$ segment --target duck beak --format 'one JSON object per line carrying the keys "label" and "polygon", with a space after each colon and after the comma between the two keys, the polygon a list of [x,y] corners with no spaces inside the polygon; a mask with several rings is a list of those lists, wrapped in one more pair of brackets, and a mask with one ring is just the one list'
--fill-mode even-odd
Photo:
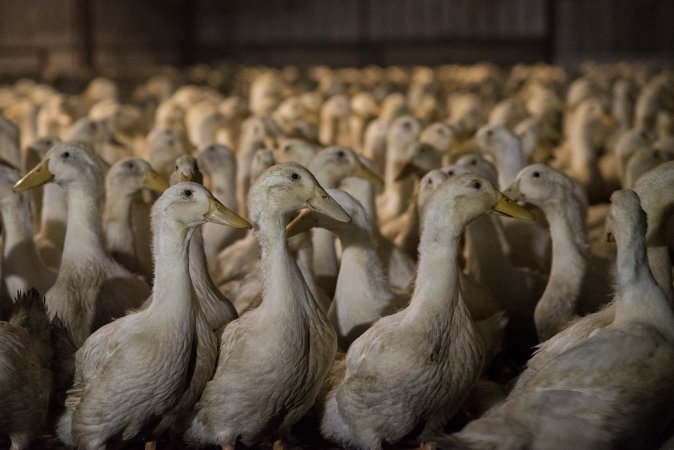
{"label": "duck beak", "polygon": [[506,216],[522,220],[533,220],[534,216],[531,212],[519,205],[513,200],[501,193],[497,191],[497,202],[492,208],[493,210]]}
{"label": "duck beak", "polygon": [[383,186],[384,182],[383,178],[368,167],[358,158],[357,167],[354,176],[365,179],[371,183],[376,186]]}
{"label": "duck beak", "polygon": [[157,172],[151,169],[146,175],[144,180],[143,187],[160,193],[164,192],[169,186],[168,182]]}
{"label": "duck beak", "polygon": [[193,177],[192,176],[191,174],[186,174],[188,173],[181,172],[179,175],[179,181],[180,183],[187,182],[191,182]]}
{"label": "duck beak", "polygon": [[252,228],[251,223],[247,220],[226,207],[212,196],[209,202],[209,212],[203,216],[206,221],[229,226],[233,228],[248,229]]}
{"label": "duck beak", "polygon": [[337,221],[346,223],[351,221],[351,217],[342,209],[340,205],[321,188],[317,187],[313,197],[306,203],[308,207]]}
{"label": "duck beak", "polygon": [[290,238],[297,235],[307,231],[319,225],[319,221],[316,213],[308,208],[301,211],[286,227],[286,237]]}
{"label": "duck beak", "polygon": [[48,164],[48,159],[44,159],[14,185],[12,190],[15,192],[22,192],[45,184],[53,179],[54,175],[49,171]]}

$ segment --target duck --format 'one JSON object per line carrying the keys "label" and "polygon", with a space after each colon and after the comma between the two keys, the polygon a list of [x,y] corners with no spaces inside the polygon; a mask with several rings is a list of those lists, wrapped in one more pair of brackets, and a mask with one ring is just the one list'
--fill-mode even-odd
{"label": "duck", "polygon": [[[326,188],[336,188],[345,178],[355,176],[366,180],[376,185],[383,185],[383,180],[360,160],[357,154],[347,147],[340,147],[332,146],[324,149],[317,153],[311,161],[308,168],[316,178],[320,184]],[[333,296],[338,270],[338,264],[333,235],[328,230],[316,229],[312,231],[313,255],[313,272],[317,278],[318,283],[328,296]]]}
{"label": "duck", "polygon": [[411,116],[401,116],[392,122],[386,135],[385,182],[385,190],[377,199],[378,218],[382,224],[404,212],[413,190],[414,181],[410,179],[399,181],[395,180],[403,166],[407,155],[406,150],[416,140],[421,130],[421,126],[418,120]]}
{"label": "duck", "polygon": [[[519,171],[529,164],[524,154],[519,137],[507,128],[501,125],[487,125],[480,128],[476,135],[476,140],[482,153],[491,157],[496,168],[499,188],[506,189],[513,183]],[[538,221],[521,223],[505,219],[501,221],[505,237],[504,245],[507,245],[508,257],[515,265],[527,267],[533,270],[540,271],[546,270],[548,266],[550,239],[544,228]]]}
{"label": "duck", "polygon": [[139,259],[136,250],[137,244],[132,223],[134,198],[142,189],[149,189],[161,194],[169,185],[151,166],[150,163],[141,158],[125,158],[114,164],[106,175],[106,193],[103,219],[107,249],[112,257],[131,272],[143,275],[146,280],[151,280],[152,268],[143,265]]}
{"label": "duck", "polygon": [[56,145],[49,150],[41,162],[15,184],[13,188],[17,193],[53,181],[65,190],[68,201],[68,221],[61,264],[55,283],[46,293],[45,297],[50,317],[58,316],[65,322],[77,347],[81,346],[90,334],[103,325],[126,314],[127,310],[140,306],[150,293],[148,285],[114,260],[107,251],[104,241],[100,203],[105,189],[99,181],[105,177],[106,165],[102,160],[83,144],[72,142],[64,142]]}
{"label": "duck", "polygon": [[523,169],[518,175],[512,186],[506,191],[513,199],[533,204],[542,210],[550,227],[553,248],[551,269],[545,290],[535,306],[534,318],[540,342],[546,340],[558,333],[578,314],[583,315],[597,310],[610,301],[612,280],[609,261],[595,257],[590,253],[585,230],[585,199],[579,196],[582,190],[578,183],[562,173],[544,164],[534,164]]}
{"label": "duck", "polygon": [[308,209],[303,211],[286,227],[288,236],[293,236],[314,227],[323,227],[338,236],[342,249],[340,266],[334,296],[328,311],[328,317],[337,332],[338,347],[345,351],[370,325],[383,316],[391,314],[405,306],[409,298],[401,292],[394,291],[388,282],[384,269],[376,251],[376,244],[365,209],[353,196],[339,189],[327,189],[326,191],[347,213],[351,218],[351,222],[342,222]]}
{"label": "duck", "polygon": [[31,289],[18,294],[13,304],[11,314],[8,321],[0,321],[0,392],[4,398],[0,409],[0,434],[9,435],[12,450],[25,450],[29,448],[37,433],[43,429],[47,417],[52,380],[52,371],[51,325],[43,299],[37,290]]}
{"label": "duck", "polygon": [[[190,275],[198,300],[199,309],[203,311],[203,315],[211,330],[219,331],[228,323],[237,318],[237,312],[229,300],[222,294],[209,274],[204,242],[201,229],[197,229],[192,234],[189,252],[190,269]],[[203,183],[203,176],[199,168],[197,158],[185,154],[176,160],[176,169],[171,178],[171,183],[190,182]],[[242,230],[247,227],[238,227]]]}
{"label": "duck", "polygon": [[[51,268],[57,269],[60,265],[66,231],[67,215],[68,210],[65,191],[55,183],[50,183],[34,189],[33,202],[34,220],[39,217],[39,229],[34,238],[40,258]],[[23,171],[27,172],[38,164],[52,147],[61,142],[59,138],[43,138],[33,143],[27,148],[25,164],[21,166]]]}
{"label": "duck", "polygon": [[[216,197],[220,201],[229,208],[235,211],[239,210],[236,195],[236,158],[232,148],[219,144],[212,144],[202,148],[197,156],[198,164],[202,172],[208,177],[210,190]],[[202,228],[202,233],[204,241],[204,248],[209,265],[212,264],[218,253],[233,242],[243,237],[242,230],[229,227],[222,227],[207,222]]]}
{"label": "duck", "polygon": [[26,193],[15,193],[12,188],[20,178],[17,170],[0,163],[0,215],[3,227],[2,254],[2,276],[3,292],[11,299],[15,297],[18,291],[27,292],[33,287],[40,292],[47,292],[56,280],[56,272],[48,267],[40,258],[33,237],[30,206],[30,195]]}
{"label": "duck", "polygon": [[171,187],[165,191],[153,205],[152,214],[155,266],[154,283],[151,303],[145,308],[120,318],[100,328],[89,337],[75,355],[75,373],[73,386],[68,392],[66,413],[59,418],[58,428],[59,436],[65,443],[85,449],[105,449],[110,443],[144,437],[143,433],[156,426],[156,420],[171,411],[179,402],[189,385],[190,370],[196,357],[194,353],[196,321],[195,294],[188,268],[190,240],[195,228],[208,220],[225,225],[243,227],[251,226],[246,220],[225,207],[198,183],[184,182]]}
{"label": "duck", "polygon": [[351,218],[325,191],[307,169],[296,163],[281,163],[265,171],[251,187],[249,195],[249,208],[256,236],[262,249],[261,260],[264,287],[261,305],[230,323],[222,332],[218,363],[214,377],[206,386],[197,405],[187,437],[190,442],[219,445],[224,449],[233,449],[239,439],[245,445],[250,445],[266,437],[286,434],[291,426],[304,416],[313,404],[334,357],[337,345],[335,333],[326,316],[311,294],[297,265],[288,252],[284,218],[285,214],[307,206],[345,223]]}
{"label": "duck", "polygon": [[[524,218],[532,218],[529,213],[497,192],[489,181],[477,175],[465,174],[446,180],[429,198],[423,220],[424,224],[419,247],[420,256],[415,290],[407,307],[376,322],[352,344],[346,355],[344,376],[328,394],[321,423],[322,435],[344,446],[363,449],[381,449],[385,443],[393,445],[420,429],[440,430],[458,410],[480,375],[485,358],[483,345],[467,310],[458,287],[460,239],[466,224],[492,208]],[[457,357],[462,361],[459,366],[451,366]]]}
{"label": "duck", "polygon": [[[529,380],[524,389],[511,393],[505,401],[448,439],[437,439],[439,443],[452,448],[500,448],[505,442],[516,448],[657,448],[659,440],[672,419],[670,404],[674,389],[670,381],[674,373],[674,317],[671,306],[650,272],[646,257],[646,217],[639,204],[639,197],[633,190],[615,191],[611,197],[611,209],[607,218],[609,231],[618,246],[615,316],[606,327],[595,330],[587,339],[547,360]],[[638,389],[634,383],[635,379],[639,380]]]}

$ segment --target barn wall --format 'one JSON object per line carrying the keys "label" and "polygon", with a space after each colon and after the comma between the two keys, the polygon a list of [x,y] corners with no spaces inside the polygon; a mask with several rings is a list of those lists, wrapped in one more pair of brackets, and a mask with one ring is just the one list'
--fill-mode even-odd
{"label": "barn wall", "polygon": [[245,63],[285,64],[290,63],[327,63],[335,65],[401,64],[491,61],[504,64],[543,60],[572,64],[587,59],[610,60],[620,58],[671,60],[674,56],[674,2],[667,0],[269,0],[114,0],[3,0],[0,4],[0,73],[58,72],[81,66],[132,68],[147,62],[180,64],[227,59]]}

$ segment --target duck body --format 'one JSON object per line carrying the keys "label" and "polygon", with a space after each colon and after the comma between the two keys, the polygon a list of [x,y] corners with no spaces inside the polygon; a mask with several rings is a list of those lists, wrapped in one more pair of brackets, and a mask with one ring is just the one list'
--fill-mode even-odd
{"label": "duck body", "polygon": [[105,449],[109,442],[129,439],[149,433],[164,415],[173,410],[187,389],[191,372],[194,367],[197,319],[196,298],[188,270],[189,244],[192,229],[212,217],[213,203],[217,202],[205,189],[194,183],[184,183],[169,189],[155,204],[153,211],[155,265],[155,282],[152,296],[153,300],[148,307],[118,319],[95,332],[76,353],[74,384],[66,399],[67,412],[60,418],[59,435],[65,441],[86,449]]}
{"label": "duck body", "polygon": [[[610,219],[619,226],[610,225],[618,243],[618,284],[615,302],[601,311],[579,320],[559,335],[567,334],[567,330],[575,329],[577,340],[554,338],[543,346],[547,356],[539,359],[522,374],[526,381],[518,384],[506,401],[449,439],[452,445],[462,448],[501,448],[504,442],[514,448],[649,448],[655,445],[674,418],[670,407],[674,389],[670,381],[674,373],[674,316],[664,293],[655,281],[646,263],[645,240],[645,216],[639,208],[638,198],[632,191],[620,191],[612,195],[614,206]],[[578,331],[591,330],[580,339]]]}
{"label": "duck body", "polygon": [[[457,200],[470,196],[479,189],[490,190],[488,180],[473,181],[473,175],[467,174],[447,181],[432,196],[426,210],[419,251],[420,255],[416,286],[409,307],[377,321],[351,345],[346,357],[346,370],[343,378],[327,396],[321,427],[323,435],[345,446],[366,449],[381,449],[384,443],[393,444],[420,431],[439,430],[455,414],[479,376],[485,359],[483,344],[460,294],[458,253],[461,234],[466,224],[486,210],[486,203],[476,208],[473,203]],[[454,222],[445,212],[458,211]],[[482,201],[494,203],[482,190]],[[456,360],[462,362],[460,366],[455,365]]]}
{"label": "duck body", "polygon": [[38,165],[14,186],[15,190],[28,189],[52,180],[65,188],[68,202],[68,223],[59,273],[54,284],[45,295],[50,317],[58,316],[65,322],[77,347],[81,346],[90,334],[103,325],[126,314],[128,310],[138,307],[150,295],[150,289],[143,280],[133,275],[110,256],[105,247],[99,206],[103,192],[99,182],[105,170],[105,164],[85,147],[72,143],[65,143],[54,146]]}
{"label": "duck body", "polygon": [[[285,239],[284,208],[288,207],[279,196],[285,194],[283,187],[293,190],[298,186],[317,184],[309,172],[297,163],[287,163],[272,167],[261,176],[251,188],[249,207],[256,223],[256,235],[262,249],[261,266],[264,279],[263,299],[261,305],[230,323],[222,332],[218,364],[214,377],[207,385],[196,407],[196,413],[187,436],[190,440],[224,446],[233,446],[239,438],[243,444],[249,445],[278,432],[283,434],[306,413],[313,404],[331,363],[336,349],[336,335],[321,308],[312,296],[295,261],[289,253]],[[317,193],[329,198],[322,189],[316,187]],[[342,215],[348,217],[336,204]]]}

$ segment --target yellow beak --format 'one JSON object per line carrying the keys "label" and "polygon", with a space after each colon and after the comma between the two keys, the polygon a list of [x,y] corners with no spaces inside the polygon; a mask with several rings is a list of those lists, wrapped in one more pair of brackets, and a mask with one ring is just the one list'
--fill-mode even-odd
{"label": "yellow beak", "polygon": [[146,175],[144,180],[143,187],[160,193],[164,192],[169,186],[168,182],[157,172],[151,169]]}
{"label": "yellow beak", "polygon": [[313,210],[332,218],[337,221],[347,223],[351,221],[351,218],[335,200],[321,188],[317,187],[312,198],[307,202],[307,206]]}
{"label": "yellow beak", "polygon": [[358,158],[357,167],[354,176],[362,178],[370,182],[376,186],[383,186],[384,182],[383,178],[368,167]]}
{"label": "yellow beak", "polygon": [[192,180],[192,175],[181,172],[179,175],[179,181],[180,183],[185,182],[191,182]]}
{"label": "yellow beak", "polygon": [[315,214],[311,209],[308,208],[301,211],[291,222],[286,225],[286,237],[289,238],[309,230],[314,227],[318,226],[318,219]]}
{"label": "yellow beak", "polygon": [[252,228],[251,223],[247,220],[226,207],[212,196],[209,202],[209,212],[203,216],[206,221],[229,226],[235,228],[248,229]]}
{"label": "yellow beak", "polygon": [[497,203],[491,208],[495,211],[510,217],[522,220],[533,220],[535,216],[529,211],[519,205],[514,201],[498,191],[497,196]]}
{"label": "yellow beak", "polygon": [[45,184],[53,179],[54,175],[49,171],[48,164],[48,159],[44,159],[14,185],[13,188],[14,192],[22,192]]}

